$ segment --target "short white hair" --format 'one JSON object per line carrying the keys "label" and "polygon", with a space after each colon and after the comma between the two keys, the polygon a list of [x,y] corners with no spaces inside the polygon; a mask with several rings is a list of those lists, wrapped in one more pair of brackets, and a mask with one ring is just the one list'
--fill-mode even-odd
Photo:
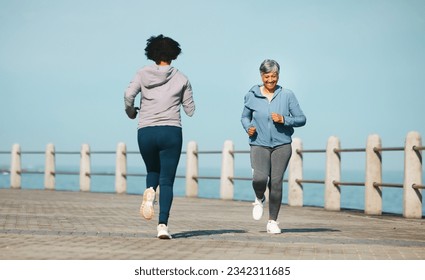
{"label": "short white hair", "polygon": [[280,66],[279,65],[275,60],[267,59],[261,63],[261,64],[259,69],[261,74],[275,72],[279,74],[280,70]]}

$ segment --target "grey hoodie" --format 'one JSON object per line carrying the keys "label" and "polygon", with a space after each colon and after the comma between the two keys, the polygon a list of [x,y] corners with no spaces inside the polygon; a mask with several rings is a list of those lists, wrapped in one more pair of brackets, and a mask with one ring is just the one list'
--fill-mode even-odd
{"label": "grey hoodie", "polygon": [[130,83],[124,95],[125,106],[125,110],[128,116],[133,119],[138,115],[134,104],[136,96],[141,92],[139,119],[138,128],[153,126],[176,126],[181,127],[180,105],[182,105],[185,112],[188,116],[194,115],[195,106],[190,82],[185,75],[175,68],[171,66],[159,66],[155,64],[146,66],[139,70],[136,75]]}

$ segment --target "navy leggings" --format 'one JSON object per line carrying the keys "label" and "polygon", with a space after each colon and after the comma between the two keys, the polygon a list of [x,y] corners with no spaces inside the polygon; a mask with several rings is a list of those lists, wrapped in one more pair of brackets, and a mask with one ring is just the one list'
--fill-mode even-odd
{"label": "navy leggings", "polygon": [[159,204],[160,211],[158,223],[167,225],[170,211],[173,199],[173,186],[181,153],[182,145],[182,131],[181,127],[171,126],[154,126],[138,129],[138,141],[139,149],[147,169],[146,188],[152,187],[156,190],[160,185]]}

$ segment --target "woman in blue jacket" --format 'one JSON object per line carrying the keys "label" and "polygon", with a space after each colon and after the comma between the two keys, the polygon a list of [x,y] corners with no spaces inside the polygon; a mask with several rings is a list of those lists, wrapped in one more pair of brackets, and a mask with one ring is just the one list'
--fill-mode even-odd
{"label": "woman in blue jacket", "polygon": [[283,177],[292,153],[291,145],[294,128],[303,126],[306,122],[306,118],[298,103],[297,99],[292,91],[278,85],[280,66],[275,60],[264,60],[260,66],[260,73],[263,84],[253,86],[245,96],[241,121],[243,126],[249,137],[251,166],[253,170],[253,188],[256,196],[253,205],[253,219],[260,220],[263,214],[263,209],[265,198],[264,196],[267,186],[269,187],[269,219],[267,225],[267,233],[281,233],[277,220],[282,200],[282,187]]}

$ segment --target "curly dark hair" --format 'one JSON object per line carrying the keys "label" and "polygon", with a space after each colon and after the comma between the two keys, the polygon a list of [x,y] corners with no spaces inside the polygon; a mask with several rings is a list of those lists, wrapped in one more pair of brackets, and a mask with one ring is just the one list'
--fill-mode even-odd
{"label": "curly dark hair", "polygon": [[147,41],[147,45],[145,49],[145,54],[148,59],[152,60],[156,63],[159,63],[161,61],[171,62],[171,61],[176,59],[179,54],[181,53],[181,49],[179,43],[169,37],[165,37],[161,34],[157,36],[151,36]]}

